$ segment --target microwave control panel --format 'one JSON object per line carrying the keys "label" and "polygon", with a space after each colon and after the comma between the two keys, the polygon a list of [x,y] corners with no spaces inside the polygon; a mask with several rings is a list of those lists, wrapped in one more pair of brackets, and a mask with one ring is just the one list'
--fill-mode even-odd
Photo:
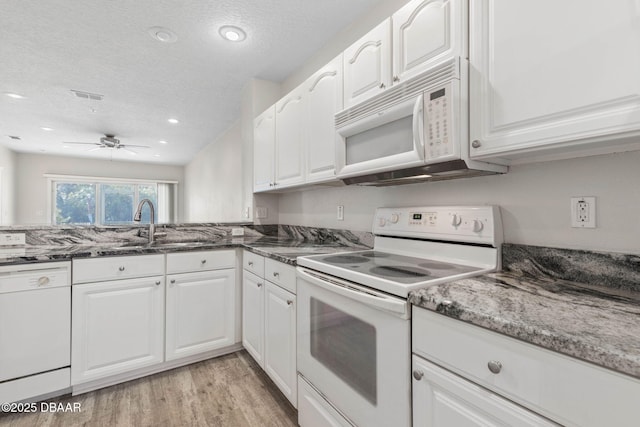
{"label": "microwave control panel", "polygon": [[426,138],[425,156],[427,160],[452,156],[457,154],[453,143],[454,139],[452,133],[452,129],[454,129],[454,120],[452,107],[454,97],[452,85],[449,84],[445,86],[425,93],[425,106],[426,112],[425,116]]}

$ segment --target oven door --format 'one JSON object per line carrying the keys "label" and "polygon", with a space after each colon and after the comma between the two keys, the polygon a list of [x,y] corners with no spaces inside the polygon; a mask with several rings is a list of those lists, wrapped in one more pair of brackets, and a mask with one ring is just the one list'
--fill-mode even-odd
{"label": "oven door", "polygon": [[411,413],[410,364],[410,333],[409,306],[406,300],[384,294],[326,275],[298,267],[297,296],[298,303],[297,328],[298,370],[327,400],[357,426],[409,426]]}

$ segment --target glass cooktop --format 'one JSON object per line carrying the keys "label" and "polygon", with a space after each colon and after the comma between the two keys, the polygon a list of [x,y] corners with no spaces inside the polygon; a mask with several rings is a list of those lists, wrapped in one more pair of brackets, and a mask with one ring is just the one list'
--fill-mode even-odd
{"label": "glass cooktop", "polygon": [[404,284],[411,284],[475,271],[479,269],[474,267],[407,256],[374,251],[321,255],[313,256],[315,261],[351,271]]}

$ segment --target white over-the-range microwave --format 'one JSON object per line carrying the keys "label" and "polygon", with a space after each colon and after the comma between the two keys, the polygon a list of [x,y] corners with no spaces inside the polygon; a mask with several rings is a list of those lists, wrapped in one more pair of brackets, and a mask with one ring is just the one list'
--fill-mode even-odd
{"label": "white over-the-range microwave", "polygon": [[447,179],[508,172],[505,165],[476,161],[469,158],[468,60],[459,57],[455,57],[441,63],[420,74],[373,97],[336,114],[336,176],[347,184],[374,185],[380,186],[423,181]]}

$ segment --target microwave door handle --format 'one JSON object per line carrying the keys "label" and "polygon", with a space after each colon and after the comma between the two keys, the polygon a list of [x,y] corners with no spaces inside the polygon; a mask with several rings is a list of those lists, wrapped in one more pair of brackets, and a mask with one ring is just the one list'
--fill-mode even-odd
{"label": "microwave door handle", "polygon": [[311,274],[306,269],[298,268],[298,275],[307,281],[330,292],[358,301],[378,309],[385,310],[403,318],[408,318],[407,302],[398,298],[387,297],[381,294],[375,294],[372,292],[367,292],[361,291],[345,282],[333,277],[330,278],[320,273],[315,272]]}
{"label": "microwave door handle", "polygon": [[424,159],[424,155],[425,151],[424,146],[424,116],[423,111],[424,99],[424,95],[420,94],[416,100],[413,110],[413,136],[414,148],[418,153],[421,159]]}

